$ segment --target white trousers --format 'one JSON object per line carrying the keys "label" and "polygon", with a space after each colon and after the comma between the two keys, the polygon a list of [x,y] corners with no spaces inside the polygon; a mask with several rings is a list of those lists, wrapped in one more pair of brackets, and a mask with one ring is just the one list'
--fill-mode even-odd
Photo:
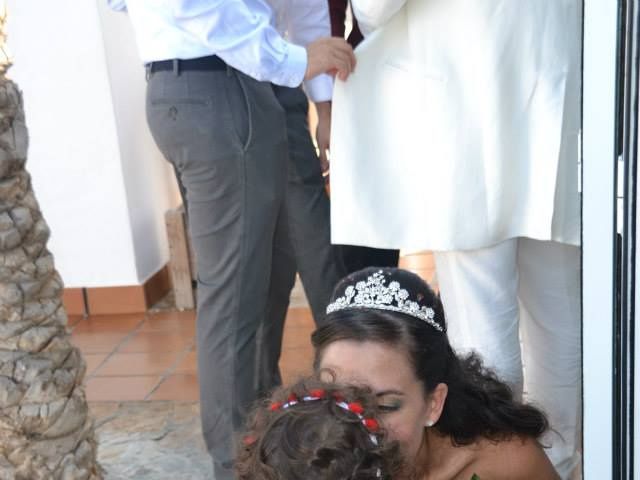
{"label": "white trousers", "polygon": [[448,335],[452,345],[459,353],[475,350],[482,356],[487,366],[494,369],[518,394],[524,393],[524,398],[542,408],[548,416],[552,430],[542,442],[552,447],[547,452],[562,479],[572,478],[580,463],[579,457],[581,408],[580,281],[580,251],[578,247],[547,241],[539,241],[526,238],[514,238],[491,247],[469,251],[435,252],[436,270],[448,325]]}

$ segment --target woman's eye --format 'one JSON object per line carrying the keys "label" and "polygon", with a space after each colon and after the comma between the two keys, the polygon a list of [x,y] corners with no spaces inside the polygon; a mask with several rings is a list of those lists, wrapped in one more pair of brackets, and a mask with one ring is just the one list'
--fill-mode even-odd
{"label": "woman's eye", "polygon": [[387,413],[394,412],[399,410],[401,406],[400,404],[382,404],[378,406],[379,411],[382,413]]}

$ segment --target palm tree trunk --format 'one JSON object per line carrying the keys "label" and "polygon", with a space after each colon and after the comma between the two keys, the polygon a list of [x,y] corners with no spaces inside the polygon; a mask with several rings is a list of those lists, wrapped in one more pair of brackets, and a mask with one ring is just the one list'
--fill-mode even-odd
{"label": "palm tree trunk", "polygon": [[[25,168],[28,139],[21,94],[16,84],[5,77],[8,62],[0,71],[0,479],[51,480],[101,479],[101,472],[96,460],[96,441],[82,382],[86,367],[79,350],[72,345],[66,327],[67,318],[62,302],[63,284],[54,266],[53,257],[47,249],[49,231],[33,192],[30,177]],[[2,46],[2,27],[5,19],[0,19],[0,46]]]}

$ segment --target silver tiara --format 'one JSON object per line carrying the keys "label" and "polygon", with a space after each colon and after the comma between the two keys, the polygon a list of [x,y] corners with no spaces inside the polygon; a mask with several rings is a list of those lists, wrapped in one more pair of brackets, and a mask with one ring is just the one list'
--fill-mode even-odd
{"label": "silver tiara", "polygon": [[393,280],[387,287],[383,272],[381,270],[368,277],[366,281],[359,281],[355,286],[350,285],[345,289],[344,296],[338,298],[327,307],[326,312],[328,314],[342,310],[364,308],[398,312],[415,317],[426,322],[441,333],[444,328],[434,320],[435,314],[434,310],[429,307],[421,306],[416,302],[409,300],[409,292],[400,286],[399,282]]}

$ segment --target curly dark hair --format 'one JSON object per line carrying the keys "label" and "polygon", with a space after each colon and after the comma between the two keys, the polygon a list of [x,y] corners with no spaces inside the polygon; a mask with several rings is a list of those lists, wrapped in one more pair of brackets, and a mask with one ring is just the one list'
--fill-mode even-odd
{"label": "curly dark hair", "polygon": [[467,445],[481,438],[497,441],[502,441],[517,436],[539,439],[550,426],[544,413],[532,405],[518,401],[509,386],[502,381],[490,370],[484,367],[480,357],[476,354],[458,357],[452,348],[447,337],[444,310],[440,297],[419,277],[411,272],[394,268],[368,268],[352,274],[342,280],[335,289],[331,301],[343,296],[347,287],[367,280],[373,273],[382,272],[388,281],[397,281],[409,294],[409,299],[418,303],[420,307],[432,308],[435,314],[434,320],[443,327],[443,332],[438,330],[424,321],[403,313],[372,308],[357,308],[340,310],[328,314],[325,321],[312,335],[312,342],[315,349],[315,367],[319,366],[324,351],[329,344],[341,340],[378,342],[400,347],[406,352],[417,378],[423,385],[425,394],[429,395],[439,383],[448,385],[448,393],[440,419],[434,427],[441,433],[450,437],[454,445]]}
{"label": "curly dark hair", "polygon": [[[338,406],[337,402],[341,399],[347,403],[356,403],[362,406],[362,418],[375,420],[377,414],[376,400],[369,390],[362,387],[346,386],[321,381],[315,378],[308,378],[299,381],[292,386],[280,388],[273,393],[270,399],[260,403],[249,418],[248,429],[241,442],[235,464],[239,480],[372,480],[397,478],[403,468],[397,443],[387,441],[383,430],[377,429],[375,433],[375,444],[371,437],[372,432],[368,430],[357,415]],[[324,393],[319,400],[300,402],[287,408],[280,407],[293,396],[300,399],[320,390]]]}

